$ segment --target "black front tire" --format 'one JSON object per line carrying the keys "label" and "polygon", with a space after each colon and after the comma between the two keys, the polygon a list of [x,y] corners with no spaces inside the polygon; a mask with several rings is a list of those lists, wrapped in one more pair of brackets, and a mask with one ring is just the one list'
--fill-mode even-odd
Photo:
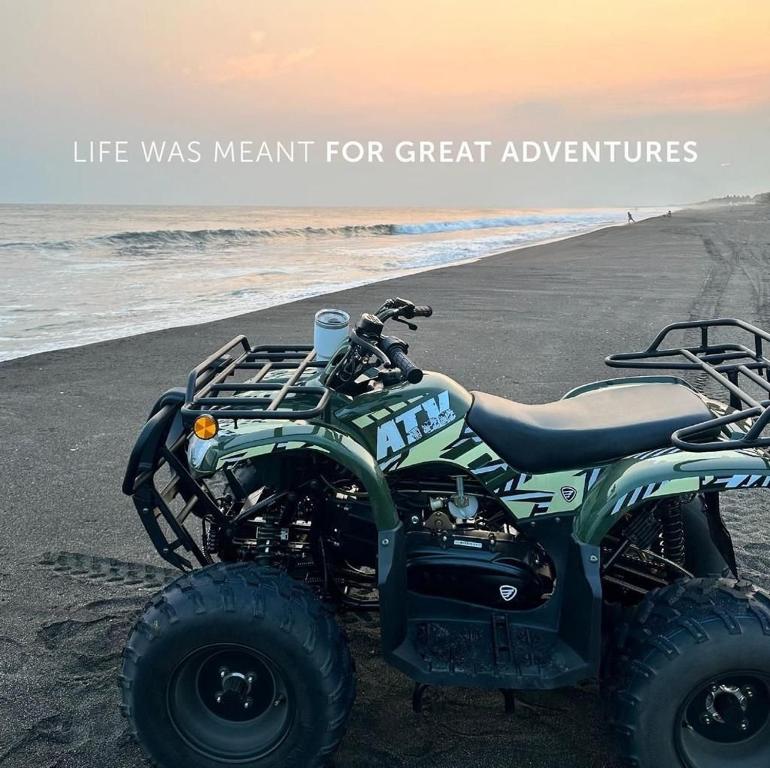
{"label": "black front tire", "polygon": [[616,684],[612,702],[612,718],[621,739],[621,750],[627,763],[640,768],[758,768],[770,765],[770,596],[749,583],[728,579],[689,579],[648,594],[627,629],[622,645],[623,672]]}
{"label": "black front tire", "polygon": [[120,681],[123,711],[133,736],[153,763],[161,768],[221,768],[236,765],[246,768],[316,768],[327,763],[344,734],[355,693],[353,665],[345,638],[331,612],[325,609],[308,588],[276,570],[238,563],[213,565],[177,579],[151,600],[130,634],[124,653]]}

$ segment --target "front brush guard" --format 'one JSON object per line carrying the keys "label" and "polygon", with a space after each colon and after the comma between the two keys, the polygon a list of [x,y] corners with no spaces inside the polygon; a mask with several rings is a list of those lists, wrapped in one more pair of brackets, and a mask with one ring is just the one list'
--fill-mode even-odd
{"label": "front brush guard", "polygon": [[[182,424],[180,410],[185,400],[185,390],[172,389],[163,394],[153,407],[149,418],[142,429],[130,456],[122,487],[124,493],[131,496],[150,539],[161,557],[175,567],[186,571],[194,569],[192,561],[178,552],[185,549],[201,566],[210,562],[184,526],[185,520],[195,507],[197,516],[222,517],[220,510],[208,493],[189,473],[186,460],[187,434]],[[160,491],[156,485],[156,473],[166,465],[171,473],[171,480]],[[184,499],[182,510],[175,514],[168,505],[178,495]],[[174,538],[169,538],[161,525],[161,521],[165,522]]]}

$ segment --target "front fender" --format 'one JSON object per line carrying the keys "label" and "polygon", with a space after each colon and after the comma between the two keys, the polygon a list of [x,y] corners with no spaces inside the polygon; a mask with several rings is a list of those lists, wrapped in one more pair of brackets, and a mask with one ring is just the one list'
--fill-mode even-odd
{"label": "front fender", "polygon": [[598,545],[625,511],[648,500],[702,491],[721,491],[759,487],[770,487],[770,462],[764,453],[756,449],[723,451],[708,453],[683,452],[673,447],[639,454],[601,469],[599,477],[587,495],[575,521],[575,534],[580,542]]}
{"label": "front fender", "polygon": [[385,653],[389,654],[402,643],[406,632],[406,573],[404,529],[399,520],[384,474],[371,454],[355,440],[339,431],[326,426],[293,421],[278,421],[269,423],[253,421],[242,423],[238,430],[223,428],[214,440],[202,441],[195,437],[191,437],[188,452],[188,463],[195,473],[202,476],[209,475],[231,463],[273,452],[299,450],[316,451],[328,456],[349,470],[361,481],[368,493],[373,516],[379,532],[377,573],[380,602],[381,639]]}
{"label": "front fender", "polygon": [[381,531],[388,531],[397,527],[399,520],[384,474],[371,454],[348,435],[326,426],[292,421],[276,421],[269,424],[256,421],[240,426],[238,430],[223,428],[214,440],[202,440],[191,436],[188,451],[188,462],[191,470],[198,476],[208,476],[228,465],[242,460],[280,451],[307,450],[323,453],[349,470],[362,482],[368,494],[375,522]]}

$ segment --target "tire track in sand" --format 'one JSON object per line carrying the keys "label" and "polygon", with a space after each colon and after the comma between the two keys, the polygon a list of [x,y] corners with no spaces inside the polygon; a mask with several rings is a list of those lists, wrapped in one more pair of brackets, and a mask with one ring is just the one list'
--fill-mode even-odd
{"label": "tire track in sand", "polygon": [[[702,236],[704,248],[710,262],[706,277],[700,293],[690,306],[690,319],[727,316],[741,318],[767,330],[770,326],[770,244],[761,239],[753,239],[752,227],[728,228],[719,240]],[[722,504],[725,521],[732,534],[742,576],[767,589],[770,585],[770,549],[761,532],[766,531],[770,517],[770,497],[765,493],[746,491],[723,495]],[[704,374],[697,374],[696,380],[698,389],[723,400],[726,396],[721,386]],[[770,347],[764,353],[770,353]]]}

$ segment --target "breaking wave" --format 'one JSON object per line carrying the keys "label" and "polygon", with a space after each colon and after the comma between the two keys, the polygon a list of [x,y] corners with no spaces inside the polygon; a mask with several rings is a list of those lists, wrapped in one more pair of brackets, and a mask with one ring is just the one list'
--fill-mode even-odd
{"label": "breaking wave", "polygon": [[353,225],[334,227],[311,227],[272,229],[250,229],[246,228],[224,229],[131,231],[96,238],[99,242],[115,245],[130,245],[179,244],[204,245],[212,243],[246,241],[255,239],[289,237],[340,236],[349,236],[386,235],[393,234],[393,226],[388,224],[375,224],[373,225]]}
{"label": "breaking wave", "polygon": [[[0,285],[0,360],[170,327],[208,321],[446,265],[465,262],[526,245],[625,223],[625,209],[427,209],[405,208],[291,209],[194,207],[0,206],[0,262],[5,270]],[[632,209],[637,220],[665,212],[649,208]]]}
{"label": "breaking wave", "polygon": [[391,233],[396,235],[425,234],[470,230],[504,228],[533,226],[551,224],[581,224],[589,226],[593,223],[606,221],[607,217],[605,212],[594,214],[587,213],[575,214],[535,214],[439,221],[432,221],[404,224],[393,224]]}
{"label": "breaking wave", "polygon": [[85,246],[111,246],[117,248],[146,248],[170,246],[204,247],[212,245],[228,245],[246,244],[255,240],[281,238],[346,237],[427,235],[451,232],[533,226],[551,224],[577,224],[587,226],[606,221],[606,213],[584,213],[578,214],[531,214],[408,223],[384,223],[318,227],[311,226],[291,228],[260,229],[244,228],[201,229],[194,230],[170,229],[139,231],[127,231],[87,238],[81,241],[73,240],[31,242],[10,242],[0,243],[0,248],[29,248],[71,250]]}

